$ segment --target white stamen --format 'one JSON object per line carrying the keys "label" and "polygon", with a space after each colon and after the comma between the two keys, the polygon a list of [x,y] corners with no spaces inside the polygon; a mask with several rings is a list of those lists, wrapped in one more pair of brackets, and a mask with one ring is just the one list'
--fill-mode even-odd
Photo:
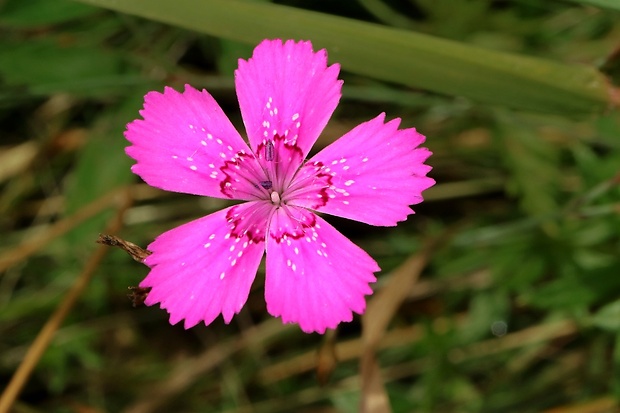
{"label": "white stamen", "polygon": [[270,194],[271,201],[276,205],[280,205],[281,199],[278,193],[278,192],[275,191]]}

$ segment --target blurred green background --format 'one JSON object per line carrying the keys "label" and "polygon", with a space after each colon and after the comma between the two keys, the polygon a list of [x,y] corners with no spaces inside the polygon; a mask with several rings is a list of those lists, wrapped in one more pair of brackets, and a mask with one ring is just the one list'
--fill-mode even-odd
{"label": "blurred green background", "polygon": [[[356,412],[362,405],[368,412],[613,412],[620,394],[620,122],[617,108],[620,46],[620,3],[613,0],[359,0],[355,1],[127,0],[6,0],[0,1],[0,334],[0,410],[16,395],[11,412]],[[146,186],[130,173],[123,134],[126,123],[137,118],[145,92],[170,86],[180,89],[185,82],[210,91],[242,131],[233,80],[238,58],[247,58],[261,38],[303,38],[328,51],[330,63],[342,63],[343,100],[314,150],[330,143],[351,128],[383,111],[426,135],[436,184],[410,219],[394,228],[377,228],[340,219],[327,219],[375,258],[383,268],[373,297],[398,300],[396,313],[384,313],[389,324],[368,340],[368,331],[382,310],[376,306],[361,325],[360,317],[325,336],[303,334],[295,325],[283,325],[265,312],[261,269],[245,309],[227,326],[220,320],[188,330],[167,324],[167,313],[157,308],[133,308],[125,295],[148,271],[121,251],[96,245],[99,232],[112,232],[143,247],[161,232],[229,205],[225,201],[168,193]],[[413,285],[402,297],[390,296],[406,274]],[[360,360],[376,352],[377,370],[360,369]],[[52,340],[38,342],[39,357],[29,349],[38,333]],[[18,387],[7,386],[18,369],[26,373]],[[419,258],[421,277],[408,263]],[[369,406],[373,395],[382,400],[374,410]],[[42,329],[56,310],[55,322]]]}

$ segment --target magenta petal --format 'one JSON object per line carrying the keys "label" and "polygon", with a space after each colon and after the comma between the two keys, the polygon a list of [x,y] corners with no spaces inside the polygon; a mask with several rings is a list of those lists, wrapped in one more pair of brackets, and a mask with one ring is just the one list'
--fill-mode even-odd
{"label": "magenta petal", "polygon": [[432,169],[423,162],[432,154],[428,149],[417,147],[425,141],[424,136],[416,132],[414,128],[398,130],[400,118],[384,123],[385,114],[382,114],[372,120],[361,124],[318,153],[301,168],[285,197],[290,205],[300,206],[326,213],[367,223],[372,225],[391,226],[405,219],[414,211],[408,206],[422,202],[422,192],[436,182],[425,175]]}
{"label": "magenta petal", "polygon": [[[166,190],[222,198],[230,198],[246,200],[256,199],[255,183],[263,179],[264,174],[246,144],[211,95],[204,91],[200,92],[188,85],[184,92],[180,93],[169,87],[165,88],[164,93],[150,92],[145,97],[144,109],[139,112],[145,120],[136,120],[127,125],[125,136],[133,144],[126,149],[127,154],[138,162],[131,169],[150,185]],[[231,173],[239,163],[243,163],[242,176]]]}
{"label": "magenta petal", "polygon": [[327,55],[324,49],[314,54],[310,42],[296,42],[289,40],[283,44],[281,40],[265,40],[256,47],[252,57],[247,61],[239,60],[239,67],[235,74],[237,93],[243,118],[252,149],[256,154],[260,144],[276,136],[287,137],[288,143],[296,145],[302,152],[301,160],[305,157],[330,118],[340,99],[342,82],[338,80],[339,65],[327,66]]}
{"label": "magenta petal", "polygon": [[247,300],[251,286],[264,251],[264,241],[266,222],[272,205],[262,202],[250,202],[231,207],[173,229],[159,236],[147,249],[153,252],[144,262],[152,269],[139,286],[152,288],[145,302],[149,306],[158,303],[170,313],[170,321],[173,325],[183,319],[185,328],[189,328],[202,321],[208,325],[221,313],[227,324],[234,315],[239,312]]}
{"label": "magenta petal", "polygon": [[326,328],[335,328],[340,322],[352,320],[353,312],[362,314],[365,309],[365,295],[373,294],[369,284],[376,281],[373,273],[380,270],[375,261],[365,252],[341,234],[325,221],[308,210],[294,207],[282,207],[275,212],[271,220],[267,246],[265,296],[269,313],[276,317],[281,316],[284,323],[298,323],[304,332],[324,332]]}

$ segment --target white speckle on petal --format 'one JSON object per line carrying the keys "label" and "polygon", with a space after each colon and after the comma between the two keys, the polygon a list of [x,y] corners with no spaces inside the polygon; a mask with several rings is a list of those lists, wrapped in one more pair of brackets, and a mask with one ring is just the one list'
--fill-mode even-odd
{"label": "white speckle on petal", "polygon": [[211,243],[206,243],[205,245],[204,243],[204,248],[209,248],[211,245]]}
{"label": "white speckle on petal", "polygon": [[350,186],[356,181],[352,180],[349,180],[344,183],[345,185],[346,186]]}
{"label": "white speckle on petal", "polygon": [[173,160],[174,159],[178,159],[178,156],[174,155],[172,155]]}
{"label": "white speckle on petal", "polygon": [[190,168],[191,170],[196,171],[197,169],[197,167],[195,165],[191,165]]}
{"label": "white speckle on petal", "polygon": [[295,113],[295,115],[294,113],[291,119],[293,120],[291,121],[296,121],[299,117],[300,116],[299,113]]}
{"label": "white speckle on petal", "polygon": [[293,263],[291,267],[293,271],[296,271],[296,265]]}
{"label": "white speckle on petal", "polygon": [[368,158],[366,157],[362,159],[362,162],[367,162],[368,160]]}
{"label": "white speckle on petal", "polygon": [[216,236],[215,234],[211,234],[208,239],[211,240],[213,240]]}
{"label": "white speckle on petal", "polygon": [[225,272],[222,272],[220,275],[220,280],[223,280],[225,276]]}
{"label": "white speckle on petal", "polygon": [[207,146],[207,142],[203,140],[200,141],[201,145],[206,146]]}
{"label": "white speckle on petal", "polygon": [[298,255],[299,254],[299,250],[296,246],[294,249],[295,254]]}

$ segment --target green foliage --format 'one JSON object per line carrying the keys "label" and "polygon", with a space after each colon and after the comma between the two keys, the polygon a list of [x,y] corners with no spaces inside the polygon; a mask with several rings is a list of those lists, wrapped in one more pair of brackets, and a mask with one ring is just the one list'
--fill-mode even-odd
{"label": "green foliage", "polygon": [[606,305],[597,312],[592,318],[592,323],[596,326],[614,332],[620,331],[620,300],[618,300]]}
{"label": "green foliage", "polygon": [[107,0],[80,0],[86,3],[164,22],[226,39],[247,42],[254,44],[265,38],[297,38],[312,39],[316,46],[332,50],[331,57],[341,63],[344,69],[360,74],[413,87],[426,89],[444,94],[464,96],[478,101],[524,109],[563,114],[580,115],[603,112],[611,102],[607,84],[603,76],[591,67],[580,67],[489,50],[405,30],[398,30],[332,15],[315,13],[269,3],[234,0],[203,0],[197,8],[192,0],[178,0],[173,3],[166,0],[136,0],[121,2],[111,2]]}
{"label": "green foliage", "polygon": [[2,11],[0,18],[0,25],[18,29],[32,28],[63,23],[81,18],[85,18],[100,11],[98,8],[89,6],[71,1],[67,0],[59,0],[52,2],[45,0],[33,0],[26,2],[18,0],[8,0],[3,2]]}
{"label": "green foliage", "polygon": [[[0,265],[51,234],[51,238],[0,273],[0,382],[7,383],[51,313],[66,301],[67,292],[92,260],[96,239],[119,209],[119,200],[105,196],[129,188],[134,200],[122,219],[121,236],[144,247],[160,232],[225,206],[223,201],[166,193],[142,185],[131,173],[123,133],[126,123],[138,117],[144,93],[167,85],[180,89],[184,83],[207,88],[242,131],[232,80],[238,58],[247,58],[258,39],[276,36],[305,38],[328,50],[330,61],[342,63],[345,83],[341,105],[318,144],[323,146],[357,124],[383,111],[426,134],[436,184],[408,221],[395,228],[373,228],[335,219],[330,221],[378,260],[384,270],[374,288],[377,292],[392,281],[390,273],[431,239],[443,236],[421,278],[392,321],[376,355],[393,412],[521,412],[570,409],[590,404],[613,410],[620,395],[620,115],[608,102],[608,84],[596,67],[615,49],[620,18],[615,0],[542,1],[442,0],[331,2],[209,0],[197,1],[9,0],[0,3]],[[335,339],[303,334],[294,326],[284,326],[266,314],[261,282],[256,282],[245,309],[227,326],[221,320],[189,330],[168,324],[166,312],[157,308],[132,308],[125,295],[149,270],[119,251],[110,251],[39,361],[14,411],[86,411],[355,412],[366,394],[359,387],[360,321],[342,325]],[[315,375],[317,349],[333,346],[338,359],[327,385],[319,387]],[[76,218],[92,205],[101,207],[83,219]],[[58,222],[73,226],[53,234]],[[114,13],[84,2],[122,11]]]}

